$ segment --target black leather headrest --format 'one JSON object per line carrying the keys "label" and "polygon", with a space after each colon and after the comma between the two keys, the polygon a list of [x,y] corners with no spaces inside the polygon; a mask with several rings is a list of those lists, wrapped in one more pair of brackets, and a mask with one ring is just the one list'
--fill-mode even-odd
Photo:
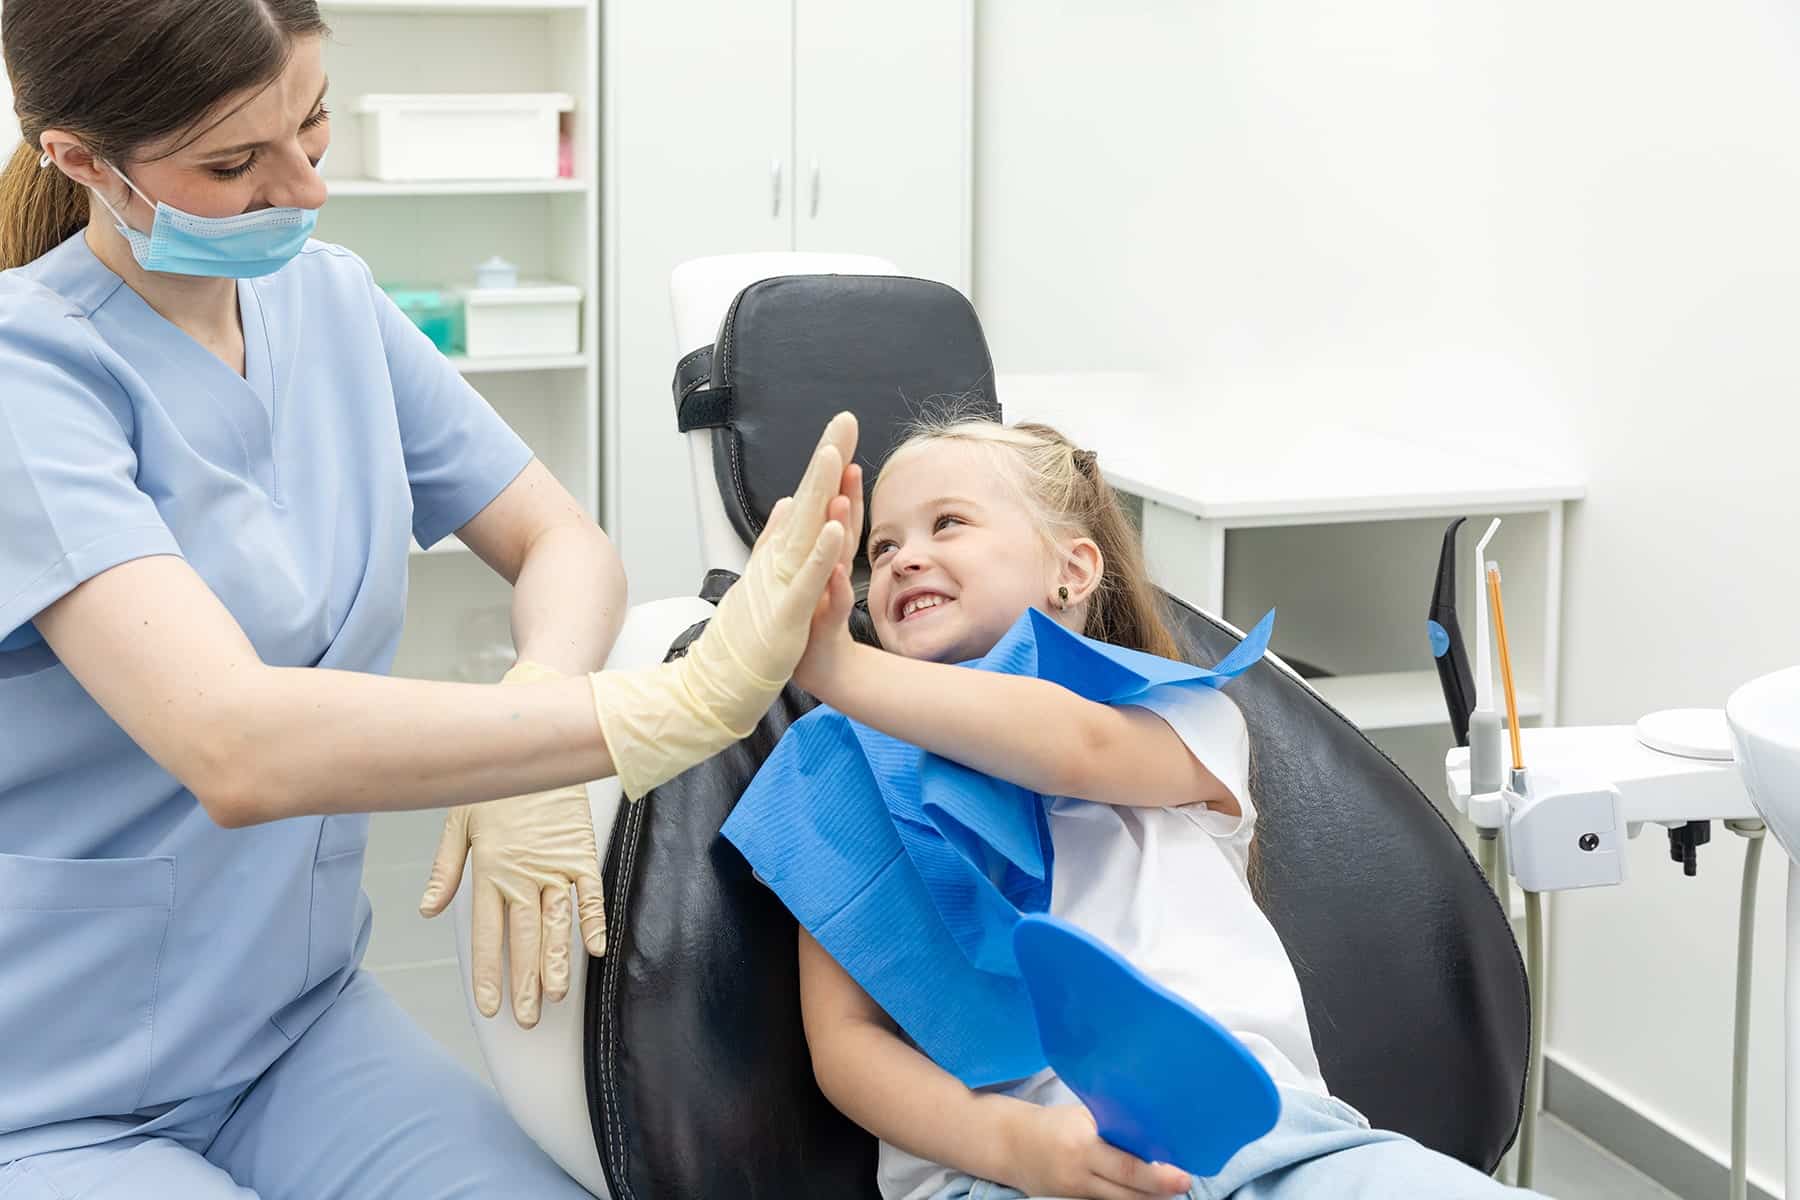
{"label": "black leather headrest", "polygon": [[759,535],[773,503],[796,488],[821,431],[835,412],[853,410],[860,421],[858,461],[865,465],[865,489],[872,488],[875,472],[911,422],[934,407],[953,404],[959,414],[1000,419],[991,358],[977,317],[963,294],[942,283],[899,276],[797,275],[762,280],[743,289],[729,307],[714,345],[689,354],[677,367],[674,388],[680,430],[714,427],[715,476],[733,527],[748,545]]}

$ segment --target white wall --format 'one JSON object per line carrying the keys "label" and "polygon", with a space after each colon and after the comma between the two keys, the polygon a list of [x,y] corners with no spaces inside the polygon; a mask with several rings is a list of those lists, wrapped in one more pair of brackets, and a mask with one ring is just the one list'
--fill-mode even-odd
{"label": "white wall", "polygon": [[[1281,437],[1256,423],[1256,397],[1275,394],[1401,426],[1420,420],[1550,431],[1551,448],[1586,462],[1591,490],[1568,524],[1562,693],[1564,723],[1624,722],[1661,705],[1719,705],[1735,683],[1800,659],[1800,466],[1800,354],[1800,71],[1800,10],[1774,0],[1720,0],[1707,6],[1519,0],[1234,3],[983,0],[979,12],[976,296],[1001,370],[1190,366],[1213,388],[1224,434]],[[1728,1060],[1738,844],[1718,830],[1694,881],[1680,878],[1659,831],[1638,839],[1626,888],[1561,899],[1555,914],[1550,1050],[1601,1086],[1723,1158],[1728,1147]],[[1753,1172],[1773,1192],[1780,1172],[1780,855],[1765,861],[1751,1105]]]}

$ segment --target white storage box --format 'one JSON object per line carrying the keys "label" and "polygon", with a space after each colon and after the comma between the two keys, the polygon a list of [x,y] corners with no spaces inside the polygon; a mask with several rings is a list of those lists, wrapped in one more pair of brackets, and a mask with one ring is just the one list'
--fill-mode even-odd
{"label": "white storage box", "polygon": [[465,288],[466,353],[470,358],[567,355],[580,352],[579,320],[581,289],[572,285],[549,283],[524,283],[512,288]]}
{"label": "white storage box", "polygon": [[364,169],[371,179],[391,181],[510,180],[557,178],[558,173],[559,114],[573,110],[573,98],[565,94],[372,94],[361,97],[356,108],[362,119]]}

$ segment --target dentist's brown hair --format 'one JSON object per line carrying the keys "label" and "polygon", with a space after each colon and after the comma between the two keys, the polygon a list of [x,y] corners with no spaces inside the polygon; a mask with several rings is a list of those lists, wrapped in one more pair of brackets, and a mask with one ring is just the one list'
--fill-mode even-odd
{"label": "dentist's brown hair", "polygon": [[187,133],[181,144],[205,132],[197,124],[227,98],[271,83],[286,65],[297,37],[328,33],[315,0],[6,0],[0,11],[0,42],[23,140],[0,175],[0,271],[32,262],[86,226],[89,218],[88,192],[53,165],[40,167],[41,135],[50,128],[72,132],[98,157],[124,167],[141,148]]}

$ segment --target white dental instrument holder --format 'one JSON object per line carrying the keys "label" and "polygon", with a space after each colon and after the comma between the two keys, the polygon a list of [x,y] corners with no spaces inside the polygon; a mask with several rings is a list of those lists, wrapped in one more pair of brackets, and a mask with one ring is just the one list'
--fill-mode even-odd
{"label": "white dental instrument holder", "polygon": [[1542,892],[1620,884],[1625,877],[1623,804],[1619,790],[1604,780],[1582,773],[1530,771],[1499,793],[1504,824],[1500,827],[1511,873],[1526,891]]}
{"label": "white dental instrument holder", "polygon": [[[1526,784],[1539,806],[1552,799],[1558,786],[1580,789],[1600,781],[1619,793],[1619,818],[1628,836],[1635,836],[1646,822],[1675,826],[1693,820],[1757,819],[1734,762],[1672,754],[1646,746],[1634,725],[1522,729],[1521,740],[1529,777],[1543,777],[1544,784]],[[1453,748],[1446,754],[1446,784],[1453,805],[1481,829],[1505,830],[1506,792],[1470,796],[1467,748]]]}
{"label": "white dental instrument holder", "polygon": [[1719,710],[1682,709],[1650,714],[1635,725],[1520,730],[1522,747],[1528,768],[1522,790],[1510,781],[1499,791],[1470,795],[1469,749],[1451,749],[1446,758],[1446,786],[1454,806],[1480,828],[1502,834],[1513,874],[1527,890],[1543,892],[1622,883],[1625,877],[1624,839],[1636,836],[1645,822],[1676,826],[1691,821],[1756,817],[1733,762]]}

